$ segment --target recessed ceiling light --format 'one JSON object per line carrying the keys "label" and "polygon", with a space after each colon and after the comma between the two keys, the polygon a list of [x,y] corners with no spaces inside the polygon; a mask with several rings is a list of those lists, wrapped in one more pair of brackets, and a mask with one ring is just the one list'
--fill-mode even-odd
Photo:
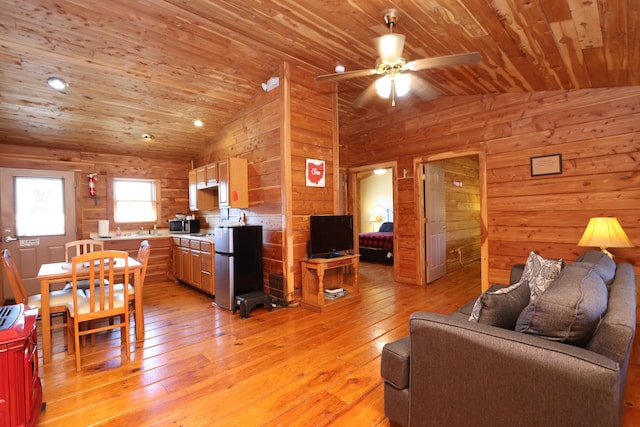
{"label": "recessed ceiling light", "polygon": [[151,134],[147,133],[141,135],[142,139],[146,140],[147,141],[151,141],[155,139],[155,136]]}
{"label": "recessed ceiling light", "polygon": [[345,72],[345,66],[343,65],[336,65],[335,70],[336,73],[341,73]]}
{"label": "recessed ceiling light", "polygon": [[193,123],[196,127],[202,127],[204,123],[203,122],[203,121],[199,119],[195,119],[194,118]]}
{"label": "recessed ceiling light", "polygon": [[56,77],[49,77],[47,80],[48,85],[52,88],[59,91],[66,89],[68,87],[68,83],[64,80],[62,78]]}

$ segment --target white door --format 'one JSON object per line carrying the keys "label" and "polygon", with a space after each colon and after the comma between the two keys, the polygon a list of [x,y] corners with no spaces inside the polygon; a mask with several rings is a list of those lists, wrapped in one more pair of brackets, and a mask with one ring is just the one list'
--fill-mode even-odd
{"label": "white door", "polygon": [[[0,228],[2,235],[1,249],[9,249],[16,264],[29,295],[39,293],[40,287],[36,278],[41,263],[64,261],[64,243],[76,239],[75,188],[75,176],[74,172],[0,168]],[[1,302],[14,297],[4,274]]]}
{"label": "white door", "polygon": [[430,283],[446,274],[446,213],[444,179],[444,170],[437,166],[427,163],[424,167],[424,174],[425,180],[423,185],[425,195],[424,199],[425,207],[425,242],[426,246],[425,250],[427,262],[426,265],[426,282]]}

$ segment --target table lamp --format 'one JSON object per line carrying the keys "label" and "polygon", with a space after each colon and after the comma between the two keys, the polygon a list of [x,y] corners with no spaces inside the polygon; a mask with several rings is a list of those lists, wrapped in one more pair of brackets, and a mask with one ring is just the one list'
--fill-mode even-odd
{"label": "table lamp", "polygon": [[606,249],[612,247],[633,247],[633,245],[615,217],[595,217],[590,219],[588,224],[577,246],[594,246],[599,247],[602,251],[612,258],[614,256]]}

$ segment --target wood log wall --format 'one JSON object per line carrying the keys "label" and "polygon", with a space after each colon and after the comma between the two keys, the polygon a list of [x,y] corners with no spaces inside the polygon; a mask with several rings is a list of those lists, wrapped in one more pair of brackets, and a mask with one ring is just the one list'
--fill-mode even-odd
{"label": "wood log wall", "polygon": [[[78,225],[77,238],[88,238],[91,233],[98,233],[98,219],[109,219],[112,231],[114,229],[113,210],[113,202],[111,196],[111,181],[114,177],[127,178],[153,179],[157,181],[159,187],[160,215],[157,224],[159,228],[168,228],[167,220],[175,217],[176,212],[186,212],[188,207],[188,179],[187,172],[190,166],[187,162],[121,155],[117,156],[80,151],[64,150],[46,150],[0,143],[0,167],[52,170],[76,171],[76,208]],[[165,279],[169,263],[169,247],[164,243],[156,247],[152,246],[145,282],[149,283]],[[87,175],[91,173],[97,174],[96,197],[90,197],[88,190]],[[133,223],[122,228],[133,230],[153,227],[152,223]],[[133,254],[134,249],[129,248]]]}
{"label": "wood log wall", "polygon": [[[418,277],[418,211],[413,161],[441,153],[455,154],[476,150],[486,154],[487,204],[488,221],[482,227],[483,238],[488,240],[488,282],[507,283],[511,264],[524,262],[531,249],[546,257],[573,260],[587,248],[578,247],[577,243],[589,219],[595,216],[616,216],[636,247],[615,249],[616,262],[630,262],[635,266],[636,274],[640,272],[640,125],[640,87],[441,98],[432,102],[403,107],[402,103],[381,115],[365,117],[355,126],[340,129],[340,139],[350,142],[341,149],[340,166],[354,167],[396,159],[400,171],[407,168],[407,178],[398,178],[397,235],[396,280],[415,283]],[[562,173],[557,175],[531,176],[530,157],[562,154]]]}
{"label": "wood log wall", "polygon": [[[334,167],[337,163],[337,103],[334,92],[330,87],[317,85],[312,78],[318,73],[299,64],[284,63],[275,75],[280,78],[280,86],[272,91],[258,94],[215,139],[210,142],[202,156],[195,161],[196,165],[202,165],[229,157],[247,158],[249,173],[249,208],[244,210],[250,224],[263,225],[263,252],[264,282],[268,292],[271,285],[271,279],[283,281],[285,298],[291,300],[298,296],[301,284],[300,261],[306,257],[306,242],[309,237],[308,216],[314,214],[334,213],[336,201],[334,195]],[[326,160],[326,186],[322,188],[305,187],[305,162],[306,158]],[[227,213],[217,211],[197,213],[210,228],[216,225]],[[237,210],[231,209],[228,215],[231,219],[238,214]]]}
{"label": "wood log wall", "polygon": [[480,214],[480,199],[478,159],[474,156],[449,159],[433,162],[444,170],[445,177],[446,243],[446,265],[448,273],[459,270],[470,264],[480,261],[481,231]]}

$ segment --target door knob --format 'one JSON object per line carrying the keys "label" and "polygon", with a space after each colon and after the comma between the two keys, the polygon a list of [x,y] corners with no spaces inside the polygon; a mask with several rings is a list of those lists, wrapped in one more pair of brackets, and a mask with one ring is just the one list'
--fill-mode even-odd
{"label": "door knob", "polygon": [[19,240],[19,239],[14,237],[8,236],[5,237],[5,242],[7,243]]}

